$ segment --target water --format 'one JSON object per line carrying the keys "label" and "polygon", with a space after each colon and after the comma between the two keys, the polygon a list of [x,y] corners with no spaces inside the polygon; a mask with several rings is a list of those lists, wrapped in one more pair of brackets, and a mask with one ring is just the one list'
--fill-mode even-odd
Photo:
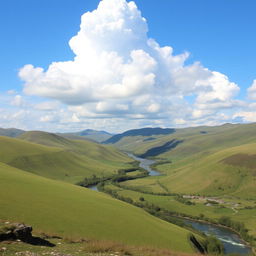
{"label": "water", "polygon": [[89,186],[86,188],[93,190],[93,191],[97,191],[98,192],[99,191],[97,187],[97,185],[91,185],[93,186]]}
{"label": "water", "polygon": [[228,229],[213,225],[194,221],[190,220],[185,220],[184,222],[193,226],[195,229],[205,233],[207,235],[213,235],[216,237],[223,243],[225,251],[226,254],[231,253],[241,254],[245,255],[251,253],[251,249],[241,240],[237,234],[232,231]]}
{"label": "water", "polygon": [[126,153],[127,155],[135,160],[140,162],[139,167],[140,167],[148,171],[150,176],[159,176],[162,174],[152,169],[150,166],[156,162],[153,160],[151,160],[143,158],[138,157],[130,153]]}
{"label": "water", "polygon": [[[241,254],[245,255],[251,253],[251,249],[241,240],[237,234],[232,231],[228,229],[217,226],[210,224],[203,223],[190,220],[185,220],[186,223],[192,225],[195,229],[205,233],[207,235],[213,235],[219,239],[223,243],[225,250],[225,254],[232,253]],[[150,176],[159,176],[162,174],[152,169],[150,166],[156,162],[154,160],[150,160],[138,157],[130,153],[127,153],[127,155],[135,160],[140,162],[139,166],[144,169],[148,171]],[[95,191],[98,191],[97,187],[98,186],[94,185],[89,187],[88,188]]]}

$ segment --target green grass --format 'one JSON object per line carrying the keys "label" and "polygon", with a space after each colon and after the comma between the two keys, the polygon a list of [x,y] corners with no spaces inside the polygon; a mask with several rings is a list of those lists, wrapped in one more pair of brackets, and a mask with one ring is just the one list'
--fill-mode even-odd
{"label": "green grass", "polygon": [[130,180],[121,183],[123,184],[123,185],[131,187],[136,189],[140,189],[146,192],[161,193],[166,193],[166,190],[162,187],[160,186],[159,181],[163,177],[155,177],[151,176],[142,179]]}
{"label": "green grass", "polygon": [[227,164],[227,159],[232,159],[229,157],[239,154],[252,155],[256,153],[256,144],[248,144],[240,146],[229,148],[207,156],[199,158],[198,157],[185,164],[181,160],[180,163],[161,165],[157,167],[168,175],[160,181],[174,192],[192,194],[200,193],[206,195],[230,195],[246,199],[256,199],[256,184],[255,169],[240,165],[228,163]]}
{"label": "green grass", "polygon": [[1,208],[0,215],[0,219],[7,220],[14,222],[23,222],[33,226],[35,232],[42,232],[50,234],[57,234],[64,237],[103,239],[121,242],[126,244],[135,245],[149,245],[155,247],[171,249],[175,251],[193,252],[187,240],[187,231],[181,228],[163,221],[152,216],[140,209],[120,201],[114,199],[104,194],[70,184],[45,178],[14,168],[0,162],[0,202]]}
{"label": "green grass", "polygon": [[5,256],[21,255],[32,256],[32,255],[41,256],[49,255],[56,256],[64,255],[89,256],[114,256],[112,255],[119,256],[173,256],[195,256],[199,254],[191,254],[176,252],[166,249],[161,249],[153,248],[149,246],[145,247],[124,245],[124,244],[111,241],[99,240],[87,240],[61,239],[48,238],[46,239],[57,246],[53,247],[35,246],[19,242],[0,242],[0,255]]}
{"label": "green grass", "polygon": [[98,176],[108,175],[116,172],[118,169],[130,167],[129,163],[131,160],[127,156],[111,146],[105,146],[89,141],[73,141],[52,134],[37,132],[33,132],[29,139],[30,141],[32,136],[35,143],[23,140],[4,137],[0,137],[0,161],[14,167],[46,177],[54,179],[64,180],[68,182],[75,183],[82,180],[86,177],[90,177],[94,174]]}
{"label": "green grass", "polygon": [[[211,219],[211,220],[218,221],[219,218],[223,216],[230,216],[233,220],[237,221],[244,222],[249,231],[250,235],[256,235],[256,220],[254,217],[256,214],[256,208],[250,209],[245,209],[244,206],[248,205],[252,206],[256,206],[256,201],[251,201],[249,202],[245,200],[239,200],[241,207],[235,212],[227,203],[224,208],[218,205],[207,206],[202,202],[198,200],[192,200],[196,205],[187,205],[175,200],[175,196],[162,196],[149,194],[120,188],[110,184],[105,187],[115,191],[119,194],[119,195],[133,199],[136,202],[140,202],[140,198],[143,197],[145,201],[151,203],[169,211],[184,214],[188,216],[199,217],[203,212],[203,215]],[[229,202],[237,202],[237,200],[227,198],[223,198],[224,201]]]}
{"label": "green grass", "polygon": [[[210,154],[219,150],[240,145],[249,143],[256,142],[256,136],[255,132],[256,125],[255,123],[251,124],[235,125],[228,124],[220,126],[210,127],[197,127],[191,128],[177,129],[175,133],[169,135],[151,136],[157,139],[145,142],[146,137],[141,136],[129,137],[125,137],[114,145],[121,149],[134,152],[136,154],[143,154],[149,149],[163,145],[165,143],[174,139],[184,141],[181,143],[174,149],[165,153],[160,155],[159,157],[178,159],[191,156],[197,154],[204,152],[204,154]],[[202,131],[206,132],[206,134],[201,134]]]}

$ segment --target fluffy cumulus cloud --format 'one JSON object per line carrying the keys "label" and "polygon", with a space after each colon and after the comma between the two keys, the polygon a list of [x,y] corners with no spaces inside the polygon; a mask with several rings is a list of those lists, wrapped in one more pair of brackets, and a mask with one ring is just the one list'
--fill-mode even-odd
{"label": "fluffy cumulus cloud", "polygon": [[[218,118],[229,119],[224,112],[241,104],[235,97],[239,91],[239,87],[223,74],[208,69],[197,62],[186,66],[186,60],[190,57],[187,52],[175,56],[171,46],[161,47],[158,42],[147,35],[148,30],[147,21],[142,16],[135,3],[122,0],[102,0],[99,4],[97,9],[82,15],[79,33],[70,39],[69,44],[75,55],[73,60],[62,62],[54,62],[50,64],[47,70],[29,64],[20,69],[19,76],[24,82],[24,91],[26,95],[34,95],[53,100],[54,103],[46,103],[38,104],[36,108],[42,110],[49,110],[58,103],[66,105],[64,113],[69,113],[69,118],[64,117],[71,122],[78,123],[87,120],[101,120],[103,124],[107,120],[111,123],[110,118],[117,121],[128,119],[133,121],[135,125],[141,125],[149,122],[154,125],[157,120],[159,125],[171,126],[178,125],[211,123]],[[52,122],[60,120],[61,111],[54,114],[40,117],[40,122]],[[256,86],[255,81],[249,91],[251,98],[256,98]],[[23,104],[22,99],[17,96],[13,104]],[[193,101],[187,99],[187,97],[193,98]]]}
{"label": "fluffy cumulus cloud", "polygon": [[251,87],[249,87],[247,91],[249,99],[256,100],[256,79],[255,79],[252,84]]}

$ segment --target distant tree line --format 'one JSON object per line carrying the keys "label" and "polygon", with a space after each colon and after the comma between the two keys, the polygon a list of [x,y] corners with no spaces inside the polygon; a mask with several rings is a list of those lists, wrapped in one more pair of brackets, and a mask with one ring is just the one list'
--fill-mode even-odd
{"label": "distant tree line", "polygon": [[[121,182],[129,180],[135,180],[133,179],[143,178],[148,176],[148,172],[145,170],[139,167],[133,167],[135,168],[122,169],[118,170],[116,174],[111,175],[104,177],[98,177],[95,175],[94,175],[91,177],[84,178],[84,180],[82,181],[77,183],[77,185],[85,187],[89,187],[107,181],[117,182]],[[131,172],[135,172],[133,171],[137,171],[141,172],[135,175],[127,175],[127,173]]]}

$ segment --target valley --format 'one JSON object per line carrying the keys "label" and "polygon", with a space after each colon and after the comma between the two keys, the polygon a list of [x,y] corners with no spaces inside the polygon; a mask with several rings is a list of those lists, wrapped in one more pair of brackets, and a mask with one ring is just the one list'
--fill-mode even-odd
{"label": "valley", "polygon": [[[154,129],[147,129],[144,137],[142,131],[137,130],[135,135],[122,136],[114,143],[102,144],[77,136],[73,139],[54,134],[37,131],[18,134],[16,138],[4,136],[0,137],[1,148],[0,157],[1,195],[8,193],[8,197],[1,197],[1,205],[0,220],[5,221],[30,223],[38,235],[43,233],[72,240],[91,239],[114,241],[130,246],[147,246],[166,249],[176,252],[187,253],[197,252],[196,248],[187,238],[192,232],[201,242],[205,239],[200,232],[211,233],[224,242],[226,253],[248,254],[251,250],[248,245],[255,247],[256,228],[255,165],[254,159],[256,138],[253,133],[254,125],[244,125],[246,135],[240,126],[228,125],[221,127],[205,127],[176,130],[169,130],[170,134],[160,133],[161,129],[154,134]],[[166,143],[172,141],[181,141],[167,148]],[[239,138],[239,141],[231,140],[230,134]],[[200,222],[213,225],[206,229]],[[230,228],[227,234],[219,226]],[[150,157],[146,160],[144,152],[150,152]],[[223,138],[216,144],[215,140],[218,136]],[[88,187],[89,189],[77,186],[77,184]],[[238,233],[243,240],[239,240]]]}

